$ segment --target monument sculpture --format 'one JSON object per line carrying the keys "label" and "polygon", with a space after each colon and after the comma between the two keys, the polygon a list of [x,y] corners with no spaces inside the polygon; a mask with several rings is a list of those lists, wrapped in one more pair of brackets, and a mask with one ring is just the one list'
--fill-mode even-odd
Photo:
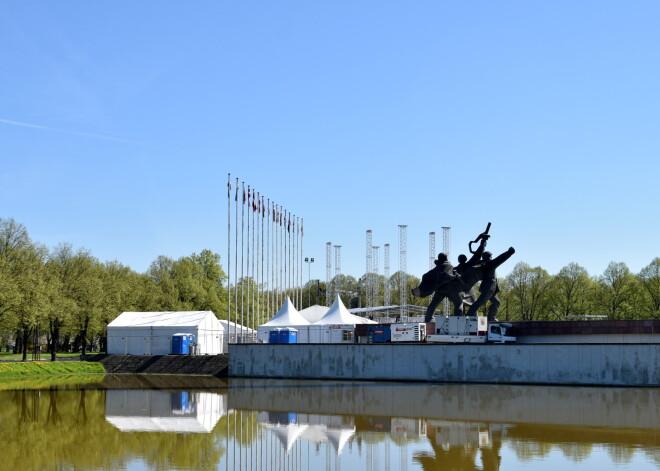
{"label": "monument sculpture", "polygon": [[[413,296],[426,297],[433,293],[433,297],[426,311],[425,322],[430,322],[438,305],[447,297],[453,304],[453,315],[464,315],[464,305],[470,306],[466,315],[471,316],[478,315],[478,309],[489,301],[488,320],[494,322],[500,305],[500,301],[497,295],[499,291],[496,275],[496,269],[516,252],[512,246],[505,252],[493,259],[491,252],[485,251],[486,244],[490,236],[488,232],[492,223],[488,223],[487,229],[468,245],[469,250],[472,255],[469,260],[463,253],[458,258],[459,264],[454,268],[448,260],[447,254],[441,252],[435,262],[435,267],[422,276],[420,285],[412,290]],[[479,298],[475,294],[473,286],[481,280]],[[472,245],[479,242],[477,250],[472,250]]]}

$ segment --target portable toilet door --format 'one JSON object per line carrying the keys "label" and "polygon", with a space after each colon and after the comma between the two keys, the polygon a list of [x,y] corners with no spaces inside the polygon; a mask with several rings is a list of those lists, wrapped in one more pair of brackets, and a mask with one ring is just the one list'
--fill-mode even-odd
{"label": "portable toilet door", "polygon": [[284,344],[298,343],[297,338],[298,330],[291,328],[285,328],[280,330],[279,335],[279,343]]}
{"label": "portable toilet door", "polygon": [[280,334],[281,328],[275,328],[277,329],[270,330],[269,333],[269,343],[273,344],[277,344],[280,343]]}
{"label": "portable toilet door", "polygon": [[177,333],[172,336],[172,346],[171,353],[177,355],[186,355],[190,354],[191,334]]}

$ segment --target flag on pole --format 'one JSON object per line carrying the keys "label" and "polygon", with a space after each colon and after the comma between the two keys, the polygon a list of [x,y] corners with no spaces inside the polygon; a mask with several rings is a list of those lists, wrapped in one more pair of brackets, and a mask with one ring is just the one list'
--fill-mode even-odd
{"label": "flag on pole", "polygon": [[230,174],[228,174],[228,185],[227,183],[228,191],[228,198],[230,198],[231,190]]}
{"label": "flag on pole", "polygon": [[244,206],[246,202],[246,197],[245,186],[244,182],[242,182],[242,201]]}

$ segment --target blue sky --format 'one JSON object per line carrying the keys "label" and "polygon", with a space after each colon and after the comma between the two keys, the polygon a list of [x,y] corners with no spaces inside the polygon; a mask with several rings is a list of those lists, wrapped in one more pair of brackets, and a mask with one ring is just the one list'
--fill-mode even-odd
{"label": "blue sky", "polygon": [[0,218],[14,218],[27,227],[33,239],[52,247],[62,241],[86,248],[101,260],[117,260],[141,272],[160,254],[176,258],[208,248],[226,256],[226,184],[228,172],[305,220],[305,255],[315,257],[310,277],[325,279],[325,242],[342,245],[342,273],[360,276],[365,270],[365,230],[372,229],[374,245],[392,244],[391,272],[398,270],[398,224],[408,224],[408,272],[420,276],[428,267],[428,232],[436,231],[440,249],[442,226],[452,226],[452,259],[491,221],[491,250],[496,254],[514,245],[518,253],[499,271],[502,277],[520,260],[555,273],[570,262],[580,263],[593,275],[601,274],[610,261],[625,262],[635,273],[660,254],[655,244],[660,228],[658,185],[660,166],[660,3],[653,1],[499,1],[221,2],[115,1],[111,2],[6,0],[0,10]]}

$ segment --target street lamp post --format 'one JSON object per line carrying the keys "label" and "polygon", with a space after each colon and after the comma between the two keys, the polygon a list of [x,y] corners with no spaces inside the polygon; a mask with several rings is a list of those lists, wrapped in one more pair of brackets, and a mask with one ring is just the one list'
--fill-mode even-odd
{"label": "street lamp post", "polygon": [[[305,257],[304,261],[308,264],[308,285],[311,280],[311,264],[314,263],[314,258],[311,258]],[[312,287],[308,286],[308,305],[311,306],[311,288]]]}

